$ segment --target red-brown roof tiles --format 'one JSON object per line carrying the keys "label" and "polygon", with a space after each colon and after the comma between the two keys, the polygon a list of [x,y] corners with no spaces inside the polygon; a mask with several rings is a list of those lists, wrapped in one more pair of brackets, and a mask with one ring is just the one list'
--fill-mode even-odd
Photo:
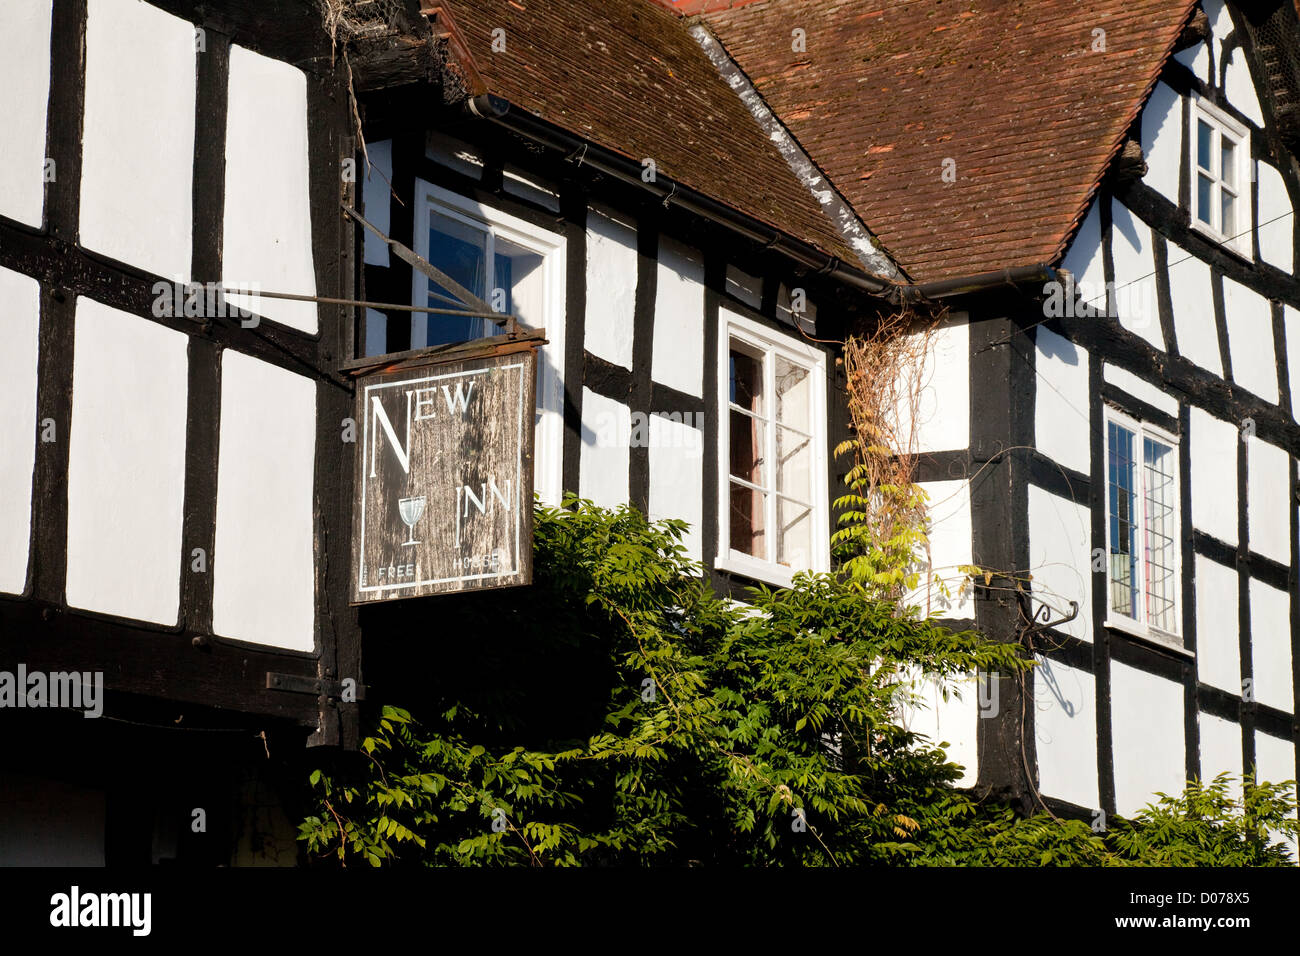
{"label": "red-brown roof tiles", "polygon": [[[903,269],[919,282],[1059,260],[1105,169],[1150,90],[1194,0],[759,0],[704,15],[705,20],[766,100]],[[806,31],[806,52],[796,52],[791,38],[796,28]],[[943,180],[946,160],[957,179]]]}
{"label": "red-brown roof tiles", "polygon": [[[856,266],[859,260],[809,190],[796,177],[735,93],[726,85],[674,11],[644,0],[444,0],[489,91],[565,130],[637,161],[654,158],[659,173]],[[504,29],[505,50],[493,52],[493,30]]]}

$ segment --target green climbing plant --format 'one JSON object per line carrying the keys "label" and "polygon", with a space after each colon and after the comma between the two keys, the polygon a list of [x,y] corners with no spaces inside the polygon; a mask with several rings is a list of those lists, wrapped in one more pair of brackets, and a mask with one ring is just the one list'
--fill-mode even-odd
{"label": "green climbing plant", "polygon": [[755,588],[746,607],[714,593],[682,545],[683,521],[651,522],[630,507],[608,510],[569,498],[562,509],[536,510],[534,587],[440,600],[438,619],[427,622],[429,640],[469,633],[405,705],[375,707],[359,755],[322,764],[310,775],[310,809],[298,828],[307,859],[318,865],[464,865],[519,866],[626,865],[1273,865],[1287,862],[1285,839],[1297,837],[1292,786],[1246,784],[1240,800],[1219,780],[1162,801],[1136,817],[1095,833],[1086,821],[1024,816],[955,788],[961,773],[941,745],[906,729],[902,705],[917,671],[946,683],[975,670],[1014,673],[1028,666],[1016,647],[947,628],[878,597],[849,577],[801,574],[788,589]]}

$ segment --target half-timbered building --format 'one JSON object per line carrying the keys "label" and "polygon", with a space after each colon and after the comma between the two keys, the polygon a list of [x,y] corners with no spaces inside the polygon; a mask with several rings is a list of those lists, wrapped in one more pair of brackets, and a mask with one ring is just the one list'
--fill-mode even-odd
{"label": "half-timbered building", "polygon": [[[636,0],[607,5],[567,2],[528,12],[513,4],[147,2],[141,0],[25,0],[4,11],[4,184],[0,199],[0,277],[4,292],[4,531],[0,554],[0,671],[102,678],[102,715],[6,707],[4,858],[53,862],[282,861],[294,858],[293,832],[276,792],[310,745],[356,746],[358,700],[404,688],[442,654],[427,600],[356,608],[375,578],[355,580],[352,563],[354,464],[378,419],[355,411],[356,376],[488,336],[546,336],[537,356],[533,486],[547,504],[566,491],[691,522],[690,548],[725,588],[829,566],[830,448],[841,417],[833,390],[834,299],[887,288],[896,271],[847,207],[824,203],[824,183],[793,141],[775,143],[670,9]],[[473,308],[417,309],[490,301],[520,324],[512,332]],[[415,646],[398,654],[392,635],[416,633]]]}
{"label": "half-timbered building", "polygon": [[[377,448],[417,457],[394,408],[368,404],[368,375],[485,354],[536,354],[526,462],[539,499],[554,505],[564,492],[690,522],[689,551],[723,592],[832,568],[830,542],[845,463],[831,451],[849,433],[837,344],[851,325],[905,302],[947,305],[924,371],[919,477],[932,498],[931,566],[991,571],[938,607],[944,617],[1026,645],[1042,664],[1023,683],[994,677],[914,718],[967,768],[966,785],[1083,814],[1129,812],[1188,777],[1253,767],[1270,780],[1296,777],[1300,535],[1290,341],[1300,337],[1297,19],[1290,1],[1238,6],[1211,0],[946,5],[767,0],[528,0],[18,0],[0,15],[0,318],[0,674],[79,675],[80,707],[1,706],[0,860],[59,862],[292,862],[296,853],[283,794],[313,745],[356,747],[359,700],[417,696],[432,669],[455,669],[454,646],[435,596],[368,603],[408,582],[368,552],[357,511]],[[413,546],[425,501],[389,516]],[[485,477],[475,506],[519,504]]]}
{"label": "half-timbered building", "polygon": [[1299,605],[1295,458],[1300,449],[1292,382],[1300,322],[1297,240],[1300,32],[1292,0],[1178,2],[864,5],[854,16],[843,4],[763,1],[701,4],[707,26],[913,281],[952,310],[932,344],[919,469],[933,501],[933,566],[977,565],[1000,573],[949,613],[1027,647],[1042,664],[1023,685],[1006,679],[959,704],[939,703],[927,726],[951,742],[973,784],[1089,814],[1134,813],[1157,792],[1177,793],[1188,778],[1250,771],[1272,781],[1296,778]]}

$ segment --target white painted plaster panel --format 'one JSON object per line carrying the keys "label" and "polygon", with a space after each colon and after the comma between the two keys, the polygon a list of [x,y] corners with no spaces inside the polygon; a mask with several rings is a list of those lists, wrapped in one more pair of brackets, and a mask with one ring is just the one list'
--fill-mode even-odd
{"label": "white painted plaster panel", "polygon": [[690,527],[683,539],[691,560],[702,562],[703,481],[703,432],[690,425],[653,415],[648,418],[649,460],[649,517],[653,519],[676,518],[689,522]]}
{"label": "white painted plaster panel", "polygon": [[366,308],[365,313],[365,355],[378,355],[387,351],[387,315],[372,309]]}
{"label": "white painted plaster panel", "polygon": [[1274,783],[1296,779],[1296,760],[1294,744],[1290,741],[1257,731],[1255,737],[1257,781]]}
{"label": "white painted plaster panel", "polygon": [[560,207],[558,192],[553,185],[507,163],[503,169],[502,182],[503,188],[506,193],[543,207],[553,212],[558,212]]}
{"label": "white painted plaster panel", "polygon": [[1257,778],[1260,782],[1277,782],[1296,779],[1296,760],[1294,744],[1290,741],[1257,731],[1255,738]]}
{"label": "white painted plaster panel", "polygon": [[[944,749],[949,759],[963,767],[963,774],[954,784],[959,787],[974,787],[978,780],[978,726],[980,698],[975,678],[971,677],[961,682],[957,688],[949,691],[948,700],[944,699],[936,686],[931,692],[931,705],[936,720],[933,737],[937,743],[948,743]],[[991,700],[987,714],[990,720],[993,715]]]}
{"label": "white painted plaster panel", "polygon": [[1286,512],[1290,497],[1289,482],[1291,467],[1290,458],[1285,451],[1257,438],[1247,441],[1248,477],[1248,531],[1250,549],[1284,564],[1290,564],[1290,543],[1289,522],[1278,518]]}
{"label": "white painted plaster panel", "polygon": [[1141,115],[1141,144],[1148,170],[1144,178],[1145,183],[1177,206],[1179,200],[1178,188],[1182,153],[1182,128],[1183,100],[1172,88],[1159,81]]}
{"label": "white painted plaster panel", "polygon": [[1249,583],[1252,661],[1252,673],[1255,699],[1264,704],[1288,713],[1294,710],[1293,684],[1291,669],[1291,650],[1289,600],[1286,592],[1272,587],[1253,578]]}
{"label": "white painted plaster panel", "polygon": [[1036,352],[1035,446],[1037,450],[1063,465],[1085,474],[1090,471],[1090,412],[1088,378],[1088,354],[1085,349],[1041,326],[1035,330]]}
{"label": "white painted plaster panel", "polygon": [[1044,794],[1089,809],[1098,808],[1096,694],[1094,677],[1087,672],[1036,656],[1037,666],[1033,673],[1034,730],[1040,790]]}
{"label": "white painted plaster panel", "polygon": [[1274,354],[1271,308],[1267,298],[1225,276],[1223,280],[1225,314],[1234,381],[1260,397],[1274,403],[1279,401],[1277,366]]}
{"label": "white painted plaster panel", "polygon": [[1209,45],[1204,41],[1174,54],[1174,60],[1188,67],[1200,80],[1208,85],[1213,85],[1210,77],[1209,66],[1210,62]]}
{"label": "white painted plaster panel", "polygon": [[1283,309],[1284,329],[1292,403],[1291,413],[1293,418],[1300,419],[1300,310],[1284,304]]}
{"label": "white painted plaster panel", "polygon": [[[1255,739],[1256,779],[1261,782],[1277,783],[1289,780],[1294,781],[1297,777],[1294,745],[1287,740],[1256,731]],[[1280,831],[1270,830],[1270,835],[1274,841],[1283,841],[1289,846],[1291,859],[1294,863],[1297,858],[1297,846],[1294,839],[1284,839]]]}
{"label": "white painted plaster panel", "polygon": [[[1256,778],[1262,782],[1280,783],[1284,780],[1296,780],[1296,759],[1295,748],[1290,741],[1256,732],[1255,739]],[[1286,844],[1291,850],[1291,863],[1296,861],[1296,839],[1283,838],[1282,832],[1277,830],[1269,830],[1269,834],[1274,841]]]}
{"label": "white painted plaster panel", "polygon": [[1238,576],[1236,570],[1198,555],[1195,559],[1196,660],[1198,680],[1234,694],[1241,694],[1241,685],[1238,602]]}
{"label": "white painted plaster panel", "polygon": [[1233,424],[1215,418],[1194,406],[1190,411],[1191,506],[1193,526],[1229,544],[1237,544],[1237,458],[1236,443],[1240,440],[1238,430]]}
{"label": "white painted plaster panel", "polygon": [[37,436],[36,414],[39,312],[39,286],[36,280],[0,267],[0,339],[4,344],[0,351],[0,450],[0,541],[0,591],[16,594],[24,591],[28,566],[32,507],[33,474]]}
{"label": "white painted plaster panel", "polygon": [[312,380],[229,349],[223,352],[215,542],[212,567],[214,591],[213,628],[220,636],[300,651],[311,651],[315,645],[314,496],[314,458],[316,427],[316,386]]}
{"label": "white painted plaster panel", "polygon": [[[917,451],[926,452],[965,449],[969,443],[969,365],[970,361],[968,316],[958,312],[933,332],[922,367],[904,369],[905,382],[900,387],[902,395],[914,388],[912,376],[920,374],[920,392],[916,408],[915,438]],[[910,408],[899,407],[900,434],[907,435],[910,430]]]}
{"label": "white painted plaster panel", "polygon": [[80,241],[85,247],[167,278],[188,280],[191,266],[196,58],[194,25],[138,0],[89,0],[86,34],[86,83],[80,204]]}
{"label": "white painted plaster panel", "polygon": [[1295,219],[1291,201],[1281,174],[1273,166],[1260,161],[1257,165],[1258,187],[1258,238],[1261,259],[1288,273],[1294,271],[1293,242]]}
{"label": "white painted plaster panel", "polygon": [[[362,170],[363,180],[362,194],[364,206],[362,213],[367,220],[386,235],[390,235],[391,221],[392,140],[384,140],[366,145],[371,168]],[[364,229],[364,264],[387,267],[390,263],[389,246],[371,232]]]}
{"label": "white painted plaster panel", "polygon": [[580,496],[591,500],[598,505],[611,508],[627,503],[629,496],[629,483],[631,412],[627,405],[604,397],[584,387],[583,394],[579,488]]}
{"label": "white painted plaster panel", "polygon": [[655,381],[694,396],[703,395],[704,275],[702,256],[698,251],[667,237],[661,237],[659,246],[652,360],[652,376]]}
{"label": "white painted plaster panel", "polygon": [[1201,780],[1208,783],[1221,773],[1229,773],[1234,778],[1229,791],[1235,799],[1241,799],[1243,767],[1242,758],[1242,735],[1240,725],[1234,721],[1226,720],[1201,711],[1198,716],[1200,740],[1200,768]]}
{"label": "white painted plaster panel", "polygon": [[[961,589],[963,577],[957,568],[972,565],[972,524],[968,480],[921,482],[919,487],[929,496],[928,509],[930,523],[929,534],[930,555],[926,574],[917,590],[907,596],[908,603],[918,607],[925,613],[951,618],[968,618],[974,616],[973,598],[969,592],[962,594]],[[936,573],[951,594],[946,598],[931,580]]]}
{"label": "white painted plaster panel", "polygon": [[1072,241],[1061,266],[1075,277],[1077,292],[1088,306],[1104,311],[1106,304],[1104,293],[1105,287],[1104,264],[1097,202],[1093,202],[1077,233]]}
{"label": "white painted plaster panel", "polygon": [[[1211,35],[1208,41],[1212,46],[1213,60],[1217,70],[1223,59],[1223,41],[1235,30],[1224,0],[1202,0],[1201,5],[1207,16],[1211,30]],[[1217,81],[1217,75],[1211,77],[1211,85],[1215,85]]]}
{"label": "white painted plaster panel", "polygon": [[177,623],[181,569],[187,413],[188,337],[183,333],[80,297],[76,305],[71,426],[58,423],[69,439],[66,599],[70,606],[166,625]]}
{"label": "white painted plaster panel", "polygon": [[1034,598],[1054,608],[1054,617],[1069,615],[1071,599],[1080,603],[1078,618],[1061,626],[1063,631],[1084,640],[1092,640],[1091,521],[1089,508],[1030,485],[1028,489],[1030,565]]}
{"label": "white painted plaster panel", "polygon": [[807,298],[807,290],[804,288],[804,309],[798,313],[794,311],[793,292],[797,289],[803,289],[803,286],[789,287],[784,283],[779,283],[775,308],[775,315],[778,322],[797,327],[815,336],[816,331],[817,309],[816,303]]}
{"label": "white painted plaster panel", "polygon": [[0,99],[0,162],[0,214],[35,227],[42,225],[46,152],[47,108],[50,76],[52,0],[26,0],[17,4],[7,3],[0,7],[0,90],[6,91]]}
{"label": "white painted plaster panel", "polygon": [[1120,815],[1131,816],[1155,799],[1158,792],[1174,795],[1181,794],[1186,785],[1186,763],[1184,721],[1184,691],[1180,685],[1113,660],[1111,667],[1112,734],[1116,744],[1114,751],[1114,776],[1116,808]]}
{"label": "white painted plaster panel", "polygon": [[636,224],[613,218],[612,214],[591,206],[588,211],[587,234],[585,349],[595,355],[625,368],[631,369],[634,329],[635,298],[638,272]]}
{"label": "white painted plaster panel", "polygon": [[[316,295],[312,250],[307,115],[307,84],[302,70],[235,45],[231,46],[227,122],[225,197],[223,240],[223,279],[228,286],[253,285],[267,291]],[[312,334],[319,328],[315,303],[236,296],[231,299],[278,323]]]}
{"label": "white painted plaster panel", "polygon": [[1112,255],[1114,263],[1115,286],[1114,295],[1120,325],[1129,331],[1141,336],[1158,349],[1164,349],[1163,337],[1160,326],[1155,280],[1155,270],[1151,232],[1147,225],[1118,201],[1112,201]]}
{"label": "white painted plaster panel", "polygon": [[[1261,782],[1276,783],[1296,779],[1296,746],[1289,741],[1256,731],[1255,738],[1255,755],[1256,779]],[[1273,840],[1281,840],[1291,848],[1291,862],[1296,862],[1296,843],[1294,839],[1283,839],[1283,835],[1278,830],[1269,830],[1269,834]]]}
{"label": "white painted plaster panel", "polygon": [[1179,415],[1179,403],[1177,399],[1121,367],[1110,364],[1103,364],[1103,377],[1105,381],[1121,389],[1133,397],[1140,400],[1175,418]]}
{"label": "white painted plaster panel", "polygon": [[728,265],[726,272],[726,292],[755,309],[761,308],[762,283],[761,277],[750,275],[735,265]]}
{"label": "white painted plaster panel", "polygon": [[1240,111],[1261,128],[1265,123],[1242,47],[1238,43],[1231,51],[1224,79],[1224,92],[1229,103]]}
{"label": "white painted plaster panel", "polygon": [[1211,281],[1211,273],[1208,264],[1178,246],[1169,245],[1169,268],[1171,299],[1174,326],[1180,355],[1222,378],[1223,367],[1219,344]]}
{"label": "white painted plaster panel", "polygon": [[910,731],[924,736],[931,746],[942,747],[950,761],[962,766],[965,772],[954,784],[959,787],[970,787],[976,784],[978,777],[977,724],[979,717],[979,689],[974,677],[969,676],[950,682],[946,701],[938,681],[925,676],[913,681],[912,692],[916,698],[915,705],[903,707],[903,725]]}
{"label": "white painted plaster panel", "polygon": [[472,147],[462,141],[431,130],[426,137],[426,155],[436,162],[476,180],[481,178],[484,163],[481,155]]}

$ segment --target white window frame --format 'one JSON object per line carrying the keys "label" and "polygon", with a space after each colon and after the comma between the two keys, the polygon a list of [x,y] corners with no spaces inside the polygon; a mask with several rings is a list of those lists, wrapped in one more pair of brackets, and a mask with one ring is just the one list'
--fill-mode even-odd
{"label": "white window frame", "polygon": [[[1135,418],[1106,403],[1103,418],[1105,425],[1103,441],[1103,478],[1105,489],[1104,535],[1106,556],[1105,585],[1106,626],[1136,636],[1148,639],[1180,650],[1184,649],[1182,591],[1182,547],[1181,482],[1178,437],[1165,430]],[[1172,616],[1176,631],[1167,631],[1147,622],[1146,596],[1148,587],[1146,479],[1142,443],[1147,436],[1172,448],[1174,500],[1173,517],[1173,605]],[[1113,610],[1111,595],[1112,582],[1109,562],[1111,551],[1111,515],[1115,502],[1110,480],[1111,453],[1108,428],[1112,422],[1135,435],[1136,494],[1139,511],[1135,522],[1138,575],[1133,586],[1139,590],[1137,605],[1139,616],[1135,619]]]}
{"label": "white window frame", "polygon": [[[541,228],[525,220],[417,178],[415,185],[415,208],[414,251],[423,258],[428,258],[430,212],[436,212],[501,237],[543,257],[547,343],[538,352],[539,365],[534,453],[534,485],[543,502],[550,506],[558,506],[562,496],[563,407],[563,384],[566,289],[566,239],[562,234]],[[413,269],[411,302],[427,303],[428,278]],[[425,317],[424,313],[414,313],[412,331],[416,322]]]}
{"label": "white window frame", "polygon": [[[729,355],[731,339],[735,338],[764,354],[764,373],[767,395],[774,396],[774,359],[778,355],[810,372],[812,393],[810,404],[812,459],[810,479],[812,483],[812,539],[810,572],[829,571],[830,547],[828,476],[828,444],[826,418],[826,372],[825,353],[809,344],[778,332],[724,307],[719,310],[718,365],[718,539],[715,566],[718,570],[734,573],[779,586],[789,586],[798,570],[732,549],[730,545],[730,391]],[[766,528],[775,529],[775,491],[768,493]],[[769,416],[767,441],[774,448],[775,414]]]}
{"label": "white window frame", "polygon": [[[1225,248],[1247,258],[1252,256],[1253,213],[1252,208],[1252,185],[1254,180],[1249,129],[1210,102],[1197,95],[1193,95],[1189,129],[1190,217],[1192,228],[1214,240]],[[1221,161],[1221,152],[1218,146],[1220,138],[1226,136],[1235,144],[1235,185],[1230,187],[1236,194],[1237,221],[1232,237],[1222,232],[1220,195],[1224,184],[1221,168],[1214,170],[1211,203],[1212,224],[1208,225],[1200,219],[1198,178],[1200,170],[1198,156],[1199,124],[1203,120],[1215,131],[1215,142],[1211,149],[1211,159],[1217,166]]]}

